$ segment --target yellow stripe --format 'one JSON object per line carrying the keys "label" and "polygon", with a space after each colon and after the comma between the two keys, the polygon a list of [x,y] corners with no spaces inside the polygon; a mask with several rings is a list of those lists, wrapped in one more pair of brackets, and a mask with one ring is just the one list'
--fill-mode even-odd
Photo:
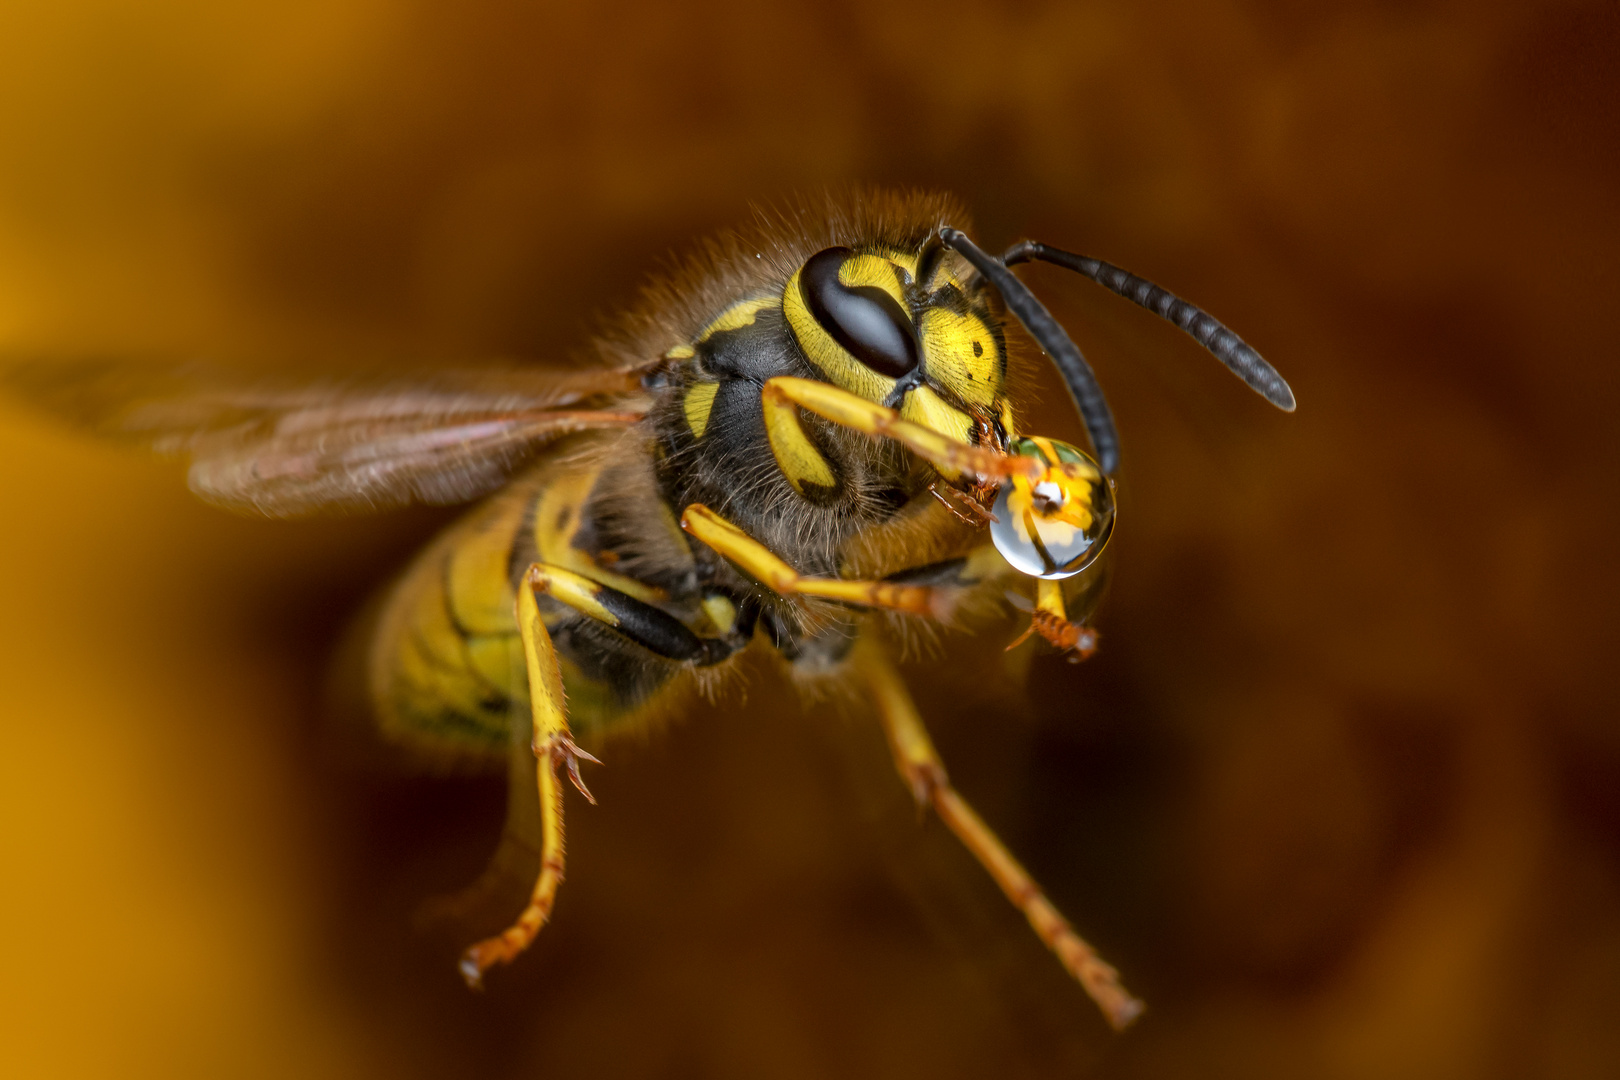
{"label": "yellow stripe", "polygon": [[509,634],[515,631],[513,608],[514,598],[508,568],[514,543],[523,518],[523,502],[518,499],[505,499],[494,507],[499,511],[461,528],[449,551],[447,573],[448,601],[460,626],[472,634]]}
{"label": "yellow stripe", "polygon": [[600,470],[584,470],[576,473],[560,473],[554,483],[547,487],[536,506],[533,517],[535,545],[532,561],[563,567],[614,588],[644,602],[656,603],[665,598],[662,590],[600,567],[584,552],[573,546],[573,539],[579,528],[582,512]]}
{"label": "yellow stripe", "polygon": [[[792,333],[808,359],[837,386],[872,402],[882,402],[896,384],[894,380],[878,374],[857,361],[836,342],[820,325],[806,307],[800,292],[801,270],[794,273],[783,294],[783,310]],[[891,284],[894,278],[892,265],[889,271]]]}
{"label": "yellow stripe", "polygon": [[903,268],[909,278],[915,279],[918,266],[919,252],[914,251],[908,252],[893,248],[885,249],[885,259]]}
{"label": "yellow stripe", "polygon": [[929,374],[960,400],[972,406],[993,408],[1000,396],[1002,361],[990,328],[977,315],[957,313],[944,308],[931,308],[922,315],[919,329]]}
{"label": "yellow stripe", "polygon": [[[927,386],[919,386],[907,395],[900,412],[904,419],[928,429],[959,443],[968,443],[973,429],[972,419],[966,414],[946,404],[940,396]],[[960,474],[956,471],[941,466],[940,471],[950,479]]]}
{"label": "yellow stripe", "polygon": [[739,301],[729,306],[701,332],[696,341],[701,343],[714,334],[737,329],[751,325],[755,322],[757,314],[762,310],[776,307],[780,301],[775,297],[763,297]]}
{"label": "yellow stripe", "polygon": [[844,261],[839,268],[839,281],[844,285],[851,288],[866,286],[879,288],[889,294],[902,309],[906,311],[906,304],[900,285],[900,277],[893,262],[880,256],[867,254],[855,254]]}
{"label": "yellow stripe", "polygon": [[701,439],[705,433],[716,394],[719,386],[718,382],[703,381],[690,386],[683,401],[683,410],[689,427],[695,437]]}

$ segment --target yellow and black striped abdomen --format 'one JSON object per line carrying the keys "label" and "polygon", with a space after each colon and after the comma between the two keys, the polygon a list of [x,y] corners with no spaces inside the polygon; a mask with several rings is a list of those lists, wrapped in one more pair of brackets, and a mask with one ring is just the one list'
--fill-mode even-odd
{"label": "yellow and black striped abdomen", "polygon": [[527,680],[514,613],[514,595],[509,572],[515,539],[524,529],[543,479],[532,472],[457,522],[418,556],[387,598],[371,648],[370,683],[380,726],[386,738],[440,757],[499,757],[507,752],[509,727],[515,707],[527,707]]}
{"label": "yellow and black striped abdomen", "polygon": [[[528,702],[526,669],[514,611],[516,578],[533,562],[559,567],[656,604],[662,597],[659,591],[611,571],[577,545],[602,468],[561,446],[442,534],[417,558],[387,597],[371,648],[370,677],[372,695],[384,737],[441,759],[505,756],[511,722],[526,722]],[[649,714],[677,665],[655,658],[625,637],[546,596],[539,597],[541,613],[556,649],[574,731],[585,738]],[[658,518],[656,504],[644,517]]]}

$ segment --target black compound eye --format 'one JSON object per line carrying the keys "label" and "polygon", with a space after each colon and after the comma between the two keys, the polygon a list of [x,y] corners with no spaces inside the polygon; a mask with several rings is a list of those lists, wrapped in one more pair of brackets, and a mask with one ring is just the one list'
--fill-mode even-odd
{"label": "black compound eye", "polygon": [[819,325],[841,346],[865,366],[882,375],[897,379],[915,370],[920,360],[917,340],[911,322],[895,299],[885,290],[872,286],[848,286],[839,281],[839,269],[855,252],[845,247],[831,247],[816,254],[805,263],[800,276],[800,292],[806,308]]}

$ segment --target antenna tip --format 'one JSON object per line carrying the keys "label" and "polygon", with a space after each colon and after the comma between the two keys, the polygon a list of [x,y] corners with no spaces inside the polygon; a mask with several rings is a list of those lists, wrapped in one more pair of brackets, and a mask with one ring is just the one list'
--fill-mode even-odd
{"label": "antenna tip", "polygon": [[1296,410],[1296,399],[1290,386],[1279,377],[1275,385],[1263,394],[1271,403],[1284,412],[1291,413]]}

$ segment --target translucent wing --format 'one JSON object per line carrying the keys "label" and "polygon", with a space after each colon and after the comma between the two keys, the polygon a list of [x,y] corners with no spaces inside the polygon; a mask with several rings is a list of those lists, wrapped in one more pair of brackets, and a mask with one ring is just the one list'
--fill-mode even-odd
{"label": "translucent wing", "polygon": [[518,366],[325,381],[299,386],[230,376],[200,368],[158,369],[118,363],[77,361],[12,365],[2,378],[15,390],[50,411],[107,436],[146,443],[161,454],[190,458],[189,485],[203,499],[234,510],[270,516],[297,516],[324,510],[369,511],[418,502],[440,504],[464,502],[493,490],[548,442],[572,431],[626,426],[640,419],[646,407],[635,371],[572,371]]}

